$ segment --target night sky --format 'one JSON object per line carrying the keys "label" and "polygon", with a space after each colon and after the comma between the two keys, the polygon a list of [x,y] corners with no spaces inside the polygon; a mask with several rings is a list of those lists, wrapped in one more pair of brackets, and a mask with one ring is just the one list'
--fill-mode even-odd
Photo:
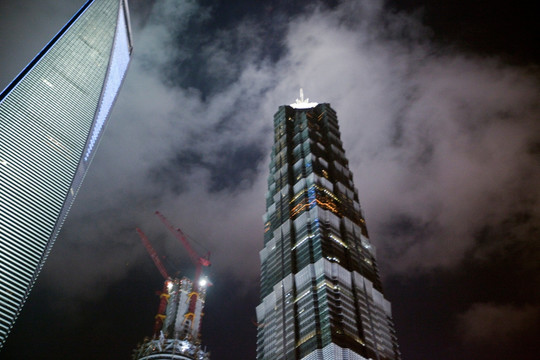
{"label": "night sky", "polygon": [[[129,359],[133,348],[151,333],[163,280],[133,229],[140,227],[147,233],[170,272],[193,277],[194,269],[185,250],[152,214],[158,209],[196,241],[196,251],[211,250],[210,287],[203,324],[203,340],[215,360],[255,359],[255,308],[258,303],[259,251],[262,247],[264,202],[272,137],[272,116],[280,105],[293,103],[301,86],[310,101],[330,103],[337,112],[343,141],[372,240],[376,246],[386,297],[391,301],[403,360],[456,360],[538,359],[540,327],[540,30],[536,12],[524,2],[412,0],[390,1],[282,1],[134,0],[130,2],[135,47],[132,63],[96,156],[56,244],[2,352],[1,359]],[[0,88],[5,87],[85,1],[80,0],[0,1]]]}

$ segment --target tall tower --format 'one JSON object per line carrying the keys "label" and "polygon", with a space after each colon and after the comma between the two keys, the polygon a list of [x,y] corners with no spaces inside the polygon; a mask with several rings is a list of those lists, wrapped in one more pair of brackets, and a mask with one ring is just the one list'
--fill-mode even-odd
{"label": "tall tower", "polygon": [[299,100],[289,106],[281,106],[274,116],[274,144],[272,150],[266,202],[264,247],[260,253],[261,263],[261,304],[256,308],[258,323],[257,360],[326,360],[363,359],[396,360],[400,358],[389,302],[384,297],[375,257],[375,251],[369,240],[367,230],[342,144],[336,114],[329,104],[310,103],[301,92]]}
{"label": "tall tower", "polygon": [[[185,277],[181,279],[175,278],[168,278],[165,282],[165,287],[161,296],[161,304],[167,303],[162,314],[160,304],[160,312],[156,316],[156,322],[159,326],[155,328],[155,332],[153,338],[146,338],[134,351],[133,360],[209,360],[211,354],[201,346],[200,335],[200,328],[206,295],[206,286],[199,286],[196,290],[192,281]],[[193,313],[190,309],[190,298],[194,290],[197,292],[196,302]]]}
{"label": "tall tower", "polygon": [[153,338],[145,338],[142,344],[139,344],[133,353],[133,360],[167,359],[172,360],[210,360],[210,354],[201,344],[200,332],[206,295],[206,290],[209,283],[206,277],[201,277],[202,267],[211,265],[207,257],[200,257],[192,248],[182,231],[178,228],[174,228],[160,212],[155,213],[173,234],[184,244],[196,266],[196,272],[194,282],[185,277],[181,279],[171,277],[145,234],[142,230],[137,229],[138,234],[157,268],[165,279],[163,291],[160,296],[160,303],[158,313],[155,318]]}
{"label": "tall tower", "polygon": [[95,152],[109,114],[126,73],[132,50],[127,0],[89,0],[0,95],[0,347],[2,347],[50,251],[76,195]]}

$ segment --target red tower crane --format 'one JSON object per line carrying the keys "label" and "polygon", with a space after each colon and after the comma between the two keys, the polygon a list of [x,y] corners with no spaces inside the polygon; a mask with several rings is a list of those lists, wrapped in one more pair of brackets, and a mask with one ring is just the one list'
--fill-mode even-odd
{"label": "red tower crane", "polygon": [[152,259],[154,263],[165,280],[163,289],[160,295],[160,302],[157,315],[155,316],[154,331],[154,336],[158,336],[160,331],[162,328],[164,320],[166,316],[165,314],[169,297],[169,293],[168,289],[170,282],[170,278],[165,268],[144,232],[138,228],[136,230],[140,237],[144,245]]}
{"label": "red tower crane", "polygon": [[157,211],[155,213],[169,230],[183,245],[186,249],[192,261],[196,267],[196,271],[192,291],[189,295],[190,303],[188,312],[185,317],[185,320],[189,319],[193,321],[197,301],[199,294],[199,289],[200,285],[199,282],[202,271],[202,266],[207,267],[211,265],[209,258],[210,254],[209,251],[205,257],[200,256],[194,251],[184,233],[178,228],[174,228],[163,214]]}

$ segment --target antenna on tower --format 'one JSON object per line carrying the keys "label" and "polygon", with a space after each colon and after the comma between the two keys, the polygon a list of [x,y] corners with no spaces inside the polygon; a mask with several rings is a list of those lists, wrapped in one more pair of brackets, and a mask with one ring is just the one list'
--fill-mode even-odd
{"label": "antenna on tower", "polygon": [[299,92],[300,96],[300,98],[298,99],[296,99],[296,103],[299,104],[305,104],[309,103],[309,98],[304,99],[304,95],[303,88],[300,88]]}
{"label": "antenna on tower", "polygon": [[300,88],[299,93],[301,98],[297,98],[295,103],[290,105],[292,107],[298,109],[305,109],[314,107],[318,105],[317,103],[310,103],[309,101],[309,97],[304,99],[304,95],[303,88]]}

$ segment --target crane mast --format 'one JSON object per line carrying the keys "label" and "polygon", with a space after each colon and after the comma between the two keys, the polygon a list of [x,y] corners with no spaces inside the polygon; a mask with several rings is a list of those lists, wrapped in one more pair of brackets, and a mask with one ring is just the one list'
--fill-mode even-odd
{"label": "crane mast", "polygon": [[138,228],[136,230],[147,251],[152,259],[157,268],[165,280],[163,287],[163,290],[159,293],[160,297],[160,302],[158,312],[155,317],[154,330],[154,336],[158,336],[161,329],[162,329],[164,321],[166,317],[166,310],[168,302],[169,296],[169,290],[171,283],[170,278],[164,266],[152,245],[143,231]]}
{"label": "crane mast", "polygon": [[196,310],[199,294],[200,280],[200,276],[202,272],[202,266],[207,267],[211,265],[208,252],[205,258],[201,256],[194,251],[187,238],[180,228],[175,228],[161,212],[157,211],[155,213],[171,233],[183,244],[196,268],[195,276],[193,286],[193,290],[189,296],[189,309],[185,316],[185,322],[189,322],[193,326],[197,326],[194,323],[194,318],[196,315]]}
{"label": "crane mast", "polygon": [[163,290],[160,294],[160,304],[154,327],[154,337],[157,337],[161,330],[166,336],[170,334],[177,338],[187,338],[196,342],[198,341],[203,311],[205,294],[207,285],[202,285],[201,279],[202,267],[206,267],[210,266],[209,253],[204,257],[199,255],[193,248],[181,229],[173,227],[166,217],[157,210],[155,213],[171,233],[177,238],[187,251],[190,258],[196,267],[194,282],[186,278],[179,279],[170,277],[166,269],[148,238],[142,230],[138,228],[136,230],[147,251],[152,259],[155,265],[165,280]]}
{"label": "crane mast", "polygon": [[141,229],[137,228],[136,229],[136,230],[140,237],[144,245],[159,271],[163,277],[164,279],[168,279],[169,277],[168,273],[165,268],[155,250],[152,246],[150,242],[145,234]]}

